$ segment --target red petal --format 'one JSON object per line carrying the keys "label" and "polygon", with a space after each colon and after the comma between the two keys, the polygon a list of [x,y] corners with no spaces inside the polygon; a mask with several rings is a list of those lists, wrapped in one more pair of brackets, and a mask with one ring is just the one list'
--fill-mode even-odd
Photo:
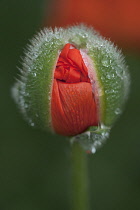
{"label": "red petal", "polygon": [[91,126],[98,126],[97,111],[96,105],[92,91],[92,89],[88,75],[88,70],[84,62],[79,50],[69,43],[65,45],[60,54],[54,74],[54,80],[52,94],[51,106],[52,126],[55,132],[62,135],[71,136],[81,133]]}
{"label": "red petal", "polygon": [[91,84],[86,82],[74,83],[69,84],[55,79],[54,80],[52,95],[51,107],[52,125],[53,127],[55,132],[62,135],[70,136],[75,135],[81,133],[86,130],[89,126],[94,126],[98,125],[97,113],[95,101],[92,92]]}

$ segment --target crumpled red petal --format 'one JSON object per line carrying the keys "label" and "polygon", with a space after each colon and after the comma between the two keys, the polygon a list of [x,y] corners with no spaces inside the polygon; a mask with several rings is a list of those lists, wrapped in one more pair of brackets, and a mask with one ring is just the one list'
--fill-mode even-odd
{"label": "crumpled red petal", "polygon": [[57,63],[56,70],[55,68],[54,78],[57,79],[64,81],[68,83],[83,82],[90,82],[89,78],[88,77],[88,70],[86,66],[85,65],[79,50],[75,48],[74,47],[74,46],[68,43],[69,44],[66,44],[60,54],[59,59]]}

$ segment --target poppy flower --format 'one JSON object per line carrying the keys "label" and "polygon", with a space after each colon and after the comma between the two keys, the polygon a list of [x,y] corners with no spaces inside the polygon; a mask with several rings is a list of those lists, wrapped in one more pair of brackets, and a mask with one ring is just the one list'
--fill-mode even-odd
{"label": "poppy flower", "polygon": [[68,136],[72,136],[84,132],[89,126],[98,126],[98,117],[96,104],[94,94],[92,91],[92,87],[88,75],[88,70],[83,60],[79,50],[78,50],[72,45],[68,43],[64,47],[61,52],[58,60],[54,74],[53,88],[52,95],[51,109],[52,117],[52,124],[55,131],[60,134]]}
{"label": "poppy flower", "polygon": [[31,42],[31,45],[29,46],[24,58],[20,77],[15,84],[13,88],[13,96],[21,111],[28,122],[32,126],[38,127],[45,130],[49,130],[58,134],[66,136],[73,136],[72,140],[77,140],[88,150],[92,150],[99,146],[106,139],[113,124],[121,113],[128,94],[129,84],[129,74],[122,54],[111,42],[106,40],[97,33],[94,29],[81,25],[76,25],[65,29],[59,28],[54,30],[50,29],[45,29],[38,34]]}

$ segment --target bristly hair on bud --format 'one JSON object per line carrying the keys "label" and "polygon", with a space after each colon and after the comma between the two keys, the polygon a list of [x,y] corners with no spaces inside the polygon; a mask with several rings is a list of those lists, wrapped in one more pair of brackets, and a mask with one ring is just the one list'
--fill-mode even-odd
{"label": "bristly hair on bud", "polygon": [[[92,28],[87,27],[84,25],[78,25],[65,28],[55,28],[54,30],[50,28],[42,30],[31,40],[31,44],[27,46],[20,73],[19,77],[12,89],[12,95],[20,110],[30,125],[40,128],[44,130],[49,130],[65,136],[71,136],[71,141],[77,141],[87,150],[89,150],[94,153],[99,146],[108,138],[110,130],[117,118],[122,113],[125,102],[128,96],[129,90],[130,78],[127,66],[124,61],[124,57],[121,52],[115,45],[101,36]],[[57,85],[58,91],[58,95],[54,94]],[[55,79],[56,69],[59,77]],[[88,117],[90,118],[93,114],[93,120],[91,119],[88,123]],[[63,127],[58,126],[60,120],[60,125],[68,125]],[[56,111],[60,113],[58,117]],[[72,79],[74,75],[75,79],[73,81]],[[84,94],[86,90],[88,94]],[[90,112],[94,109],[93,113]],[[83,125],[80,124],[84,121]],[[91,105],[87,103],[93,103]]]}

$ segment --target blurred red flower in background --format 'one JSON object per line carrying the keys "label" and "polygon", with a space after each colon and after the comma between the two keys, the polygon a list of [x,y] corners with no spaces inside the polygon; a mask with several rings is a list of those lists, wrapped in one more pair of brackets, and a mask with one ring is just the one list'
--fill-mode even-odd
{"label": "blurred red flower in background", "polygon": [[139,51],[140,49],[140,1],[138,0],[92,0],[53,0],[48,3],[45,12],[44,25],[53,27],[56,26],[63,26],[72,24],[81,23],[82,22],[92,26],[97,30],[104,36],[110,39],[121,47],[123,47],[129,50]]}

